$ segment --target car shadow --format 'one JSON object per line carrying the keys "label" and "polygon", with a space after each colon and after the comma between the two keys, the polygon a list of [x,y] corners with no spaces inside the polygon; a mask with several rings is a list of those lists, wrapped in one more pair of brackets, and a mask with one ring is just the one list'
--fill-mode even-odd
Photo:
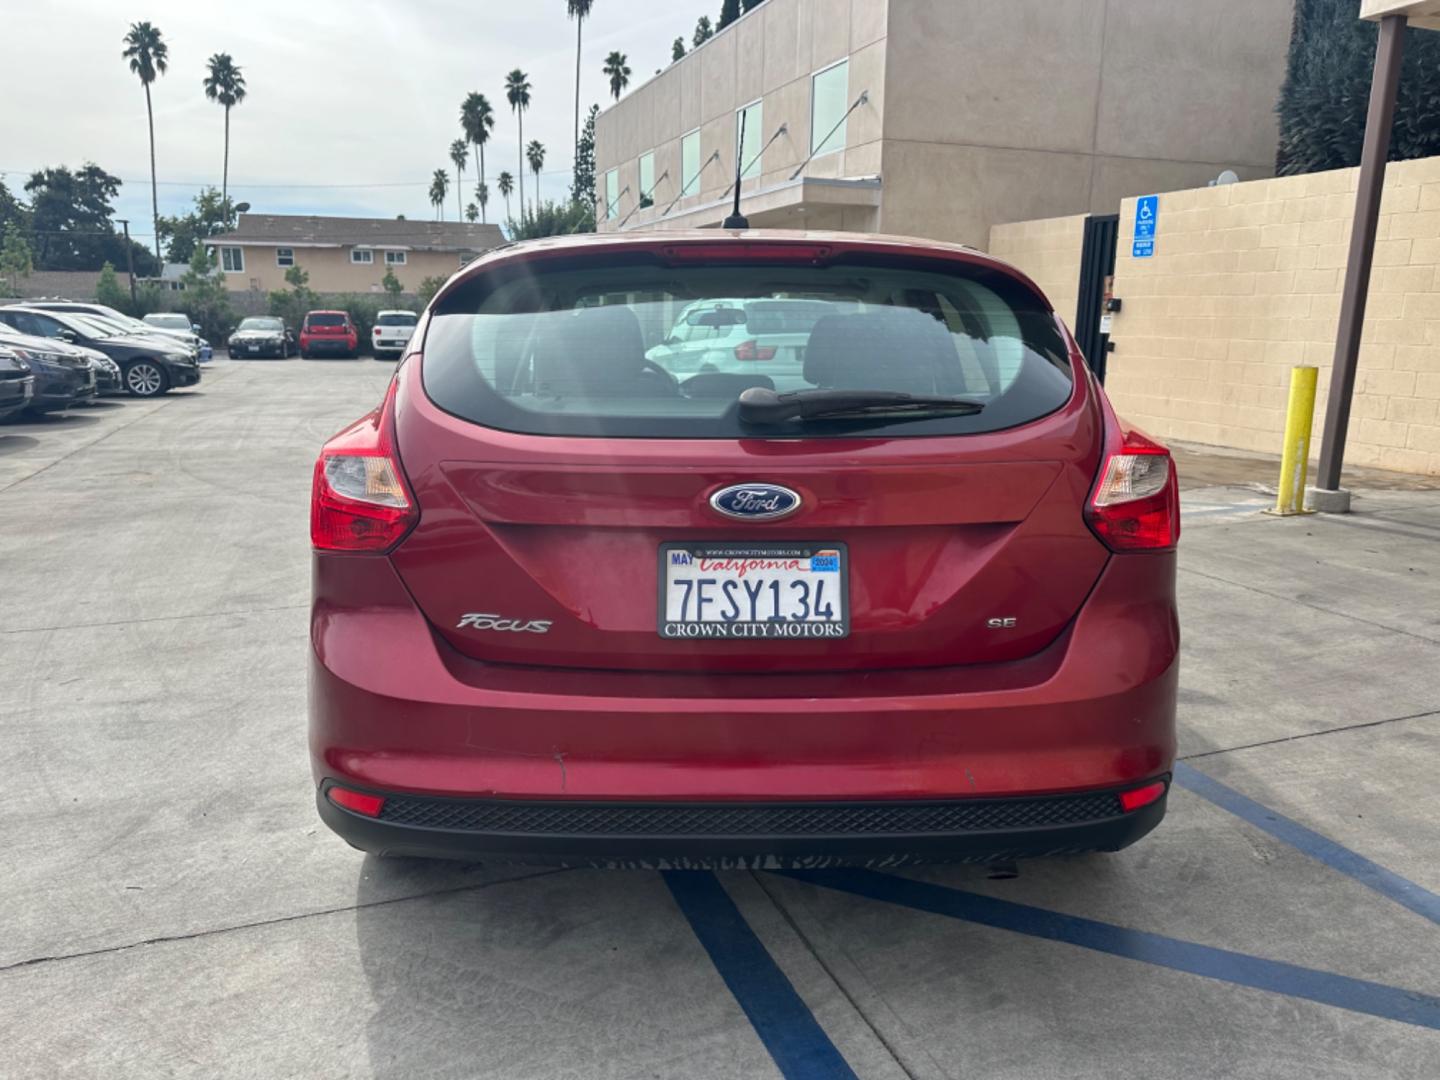
{"label": "car shadow", "polygon": [[39,445],[40,441],[33,437],[26,435],[16,435],[0,430],[0,456],[12,454],[33,448]]}

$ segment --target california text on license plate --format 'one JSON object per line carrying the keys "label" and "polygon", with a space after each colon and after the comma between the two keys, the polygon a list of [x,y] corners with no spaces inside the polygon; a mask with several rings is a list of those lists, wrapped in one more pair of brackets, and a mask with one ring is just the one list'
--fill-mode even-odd
{"label": "california text on license plate", "polygon": [[777,542],[671,542],[660,545],[658,634],[674,639],[837,639],[849,636],[847,550],[840,542]]}

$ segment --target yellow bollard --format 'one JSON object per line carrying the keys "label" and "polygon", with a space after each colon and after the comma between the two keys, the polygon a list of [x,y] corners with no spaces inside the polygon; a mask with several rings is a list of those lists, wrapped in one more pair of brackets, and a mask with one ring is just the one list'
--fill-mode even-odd
{"label": "yellow bollard", "polygon": [[1304,509],[1307,467],[1316,392],[1318,368],[1311,366],[1294,366],[1292,370],[1279,483],[1274,514],[1287,515],[1307,513]]}

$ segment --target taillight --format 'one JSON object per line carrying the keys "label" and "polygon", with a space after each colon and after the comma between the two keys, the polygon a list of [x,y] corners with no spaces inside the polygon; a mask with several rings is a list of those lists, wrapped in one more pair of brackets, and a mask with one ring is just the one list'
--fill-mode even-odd
{"label": "taillight", "polygon": [[1128,431],[1107,455],[1086,509],[1086,519],[1093,532],[1113,551],[1172,549],[1179,539],[1180,513],[1177,478],[1169,450],[1138,432]]}
{"label": "taillight", "polygon": [[332,786],[327,793],[328,798],[335,804],[368,817],[378,817],[382,810],[385,802],[385,797],[350,790],[339,786]]}
{"label": "taillight", "polygon": [[311,534],[313,548],[320,551],[383,552],[396,545],[418,521],[418,509],[406,481],[393,444],[395,385],[393,381],[380,407],[334,436],[323,448],[315,466],[312,485]]}
{"label": "taillight", "polygon": [[1162,781],[1156,781],[1139,788],[1121,792],[1119,796],[1122,811],[1128,813],[1158,801],[1166,792],[1166,784]]}
{"label": "taillight", "polygon": [[377,326],[373,328],[373,335],[377,337],[381,336],[381,327]]}
{"label": "taillight", "polygon": [[737,360],[744,361],[764,361],[772,359],[776,353],[776,347],[760,347],[755,340],[746,340],[735,346],[734,353]]}

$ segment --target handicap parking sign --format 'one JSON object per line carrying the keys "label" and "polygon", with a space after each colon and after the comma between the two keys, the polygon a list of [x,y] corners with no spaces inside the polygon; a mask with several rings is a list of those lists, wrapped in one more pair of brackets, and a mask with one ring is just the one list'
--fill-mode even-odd
{"label": "handicap parking sign", "polygon": [[1158,214],[1158,195],[1149,195],[1137,200],[1132,249],[1132,256],[1136,258],[1145,258],[1153,256]]}

